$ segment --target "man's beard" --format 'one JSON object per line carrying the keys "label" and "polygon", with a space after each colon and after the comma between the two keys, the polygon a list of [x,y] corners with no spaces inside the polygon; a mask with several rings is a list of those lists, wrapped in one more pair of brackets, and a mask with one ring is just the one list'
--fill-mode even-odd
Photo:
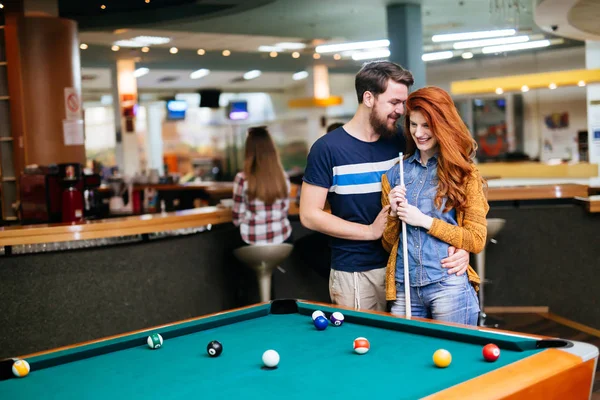
{"label": "man's beard", "polygon": [[385,138],[393,137],[397,135],[398,129],[396,124],[394,124],[393,128],[390,128],[388,124],[387,125],[389,115],[382,119],[378,117],[377,109],[374,107],[371,111],[369,119],[370,124],[374,131],[378,134]]}

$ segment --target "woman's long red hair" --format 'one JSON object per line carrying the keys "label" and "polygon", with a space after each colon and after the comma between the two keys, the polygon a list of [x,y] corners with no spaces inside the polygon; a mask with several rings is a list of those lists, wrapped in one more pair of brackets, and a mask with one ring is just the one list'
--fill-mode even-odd
{"label": "woman's long red hair", "polygon": [[446,212],[453,208],[463,212],[466,207],[466,179],[476,171],[473,160],[477,149],[477,145],[459,114],[450,95],[439,87],[430,86],[419,89],[410,94],[406,102],[405,132],[407,156],[413,155],[417,147],[410,131],[410,114],[416,111],[420,112],[426,120],[433,135],[437,140],[439,148],[437,173],[439,181],[437,193],[434,204],[440,209],[444,197],[447,198],[444,210]]}

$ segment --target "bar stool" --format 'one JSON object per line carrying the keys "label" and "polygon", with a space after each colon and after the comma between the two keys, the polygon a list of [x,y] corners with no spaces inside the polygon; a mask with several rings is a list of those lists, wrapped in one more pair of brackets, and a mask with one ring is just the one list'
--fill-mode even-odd
{"label": "bar stool", "polygon": [[487,315],[484,311],[484,300],[485,274],[485,255],[486,251],[485,249],[490,242],[496,243],[495,238],[505,225],[506,220],[498,218],[487,218],[487,241],[486,245],[482,251],[475,255],[476,270],[481,280],[479,291],[480,316],[479,326],[497,326],[497,324],[491,324],[493,325],[486,324]]}
{"label": "bar stool", "polygon": [[280,244],[251,245],[238,248],[234,250],[234,254],[237,259],[256,272],[258,281],[261,302],[267,302],[271,300],[271,296],[272,274],[274,269],[290,255],[293,249],[293,245],[285,243]]}

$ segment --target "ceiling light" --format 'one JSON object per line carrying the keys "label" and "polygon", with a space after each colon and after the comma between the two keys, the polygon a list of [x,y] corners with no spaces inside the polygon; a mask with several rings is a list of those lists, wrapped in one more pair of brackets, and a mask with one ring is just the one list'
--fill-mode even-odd
{"label": "ceiling light", "polygon": [[448,59],[453,57],[453,52],[451,51],[444,51],[440,52],[428,53],[422,55],[422,57],[421,57],[423,61],[432,61],[439,60]]}
{"label": "ceiling light", "polygon": [[246,72],[243,76],[243,77],[245,80],[249,80],[257,78],[260,76],[261,76],[262,72],[259,70],[253,70]]}
{"label": "ceiling light", "polygon": [[231,52],[228,50],[223,50],[222,55],[226,57],[231,55]]}
{"label": "ceiling light", "polygon": [[120,47],[117,45],[113,45],[111,48],[111,50],[115,52],[120,50]]}
{"label": "ceiling light", "polygon": [[280,51],[283,49],[276,46],[259,46],[257,51],[264,52]]}
{"label": "ceiling light", "polygon": [[341,55],[336,53],[336,55],[335,53],[333,57],[334,59],[335,60],[339,60],[341,59]]}
{"label": "ceiling light", "polygon": [[84,43],[81,43],[79,47],[80,47],[81,50],[85,50],[88,49],[88,45]]}
{"label": "ceiling light", "polygon": [[153,36],[138,36],[131,39],[131,40],[142,44],[143,45],[160,45],[170,43],[171,39],[167,37]]}
{"label": "ceiling light", "polygon": [[380,48],[380,50],[364,52],[357,52],[352,54],[352,59],[356,61],[363,60],[372,59],[385,58],[389,57],[390,53],[390,51],[386,49],[381,50]]}
{"label": "ceiling light", "polygon": [[550,83],[549,85],[549,89],[553,90],[557,88],[557,85],[554,83]]}
{"label": "ceiling light", "polygon": [[529,87],[527,85],[523,85],[521,88],[522,93],[523,92],[527,92],[529,91]]}
{"label": "ceiling light", "polygon": [[586,86],[586,82],[582,80],[581,79],[578,83],[579,88],[580,87],[582,87]]}
{"label": "ceiling light", "polygon": [[495,37],[512,36],[517,32],[513,29],[506,29],[502,30],[483,31],[473,32],[459,33],[432,35],[432,42],[443,42],[452,41],[469,40],[489,38]]}
{"label": "ceiling light", "polygon": [[135,48],[144,46],[144,44],[133,40],[117,40],[119,41],[115,41],[114,44],[119,46],[122,47]]}
{"label": "ceiling light", "polygon": [[204,55],[205,55],[206,51],[203,49],[198,49],[197,52],[197,54],[201,56]]}
{"label": "ceiling light", "polygon": [[298,58],[300,57],[300,53],[298,52],[293,52],[292,55],[292,57],[297,59]]}
{"label": "ceiling light", "polygon": [[4,6],[1,2],[0,4],[0,9],[3,9],[4,7]]}
{"label": "ceiling light", "polygon": [[339,44],[323,45],[317,46],[315,50],[318,53],[335,53],[348,50],[357,50],[378,48],[385,47],[389,47],[389,40],[385,39],[386,40],[380,40],[359,42],[345,43]]}
{"label": "ceiling light", "polygon": [[102,10],[106,9],[106,5],[102,4],[104,5],[100,5],[102,6],[100,7]]}
{"label": "ceiling light", "polygon": [[499,45],[516,43],[520,43],[529,41],[529,36],[525,35],[520,36],[515,36],[511,37],[499,38],[477,40],[458,42],[453,45],[454,49],[463,49],[481,47]]}
{"label": "ceiling light", "polygon": [[123,28],[119,28],[121,29],[117,29],[112,32],[116,35],[117,35],[125,33],[129,31],[129,29]]}
{"label": "ceiling light", "polygon": [[313,54],[313,59],[319,59],[321,58],[320,54],[316,53]]}
{"label": "ceiling light", "polygon": [[171,47],[169,50],[169,51],[171,54],[175,54],[178,53],[178,48],[174,47]]}
{"label": "ceiling light", "polygon": [[150,48],[146,46],[144,47],[142,47],[141,51],[144,53],[148,53],[150,50]]}
{"label": "ceiling light", "polygon": [[499,95],[503,94],[504,92],[502,88],[496,88],[495,93]]}
{"label": "ceiling light", "polygon": [[287,42],[280,42],[282,43],[277,43],[275,46],[281,49],[288,50],[296,50],[303,49],[307,46],[303,43]]}
{"label": "ceiling light", "polygon": [[474,57],[472,56],[474,56],[472,52],[465,52],[463,53],[462,53],[461,57],[464,59],[470,59]]}
{"label": "ceiling light", "polygon": [[538,48],[550,46],[550,40],[541,40],[537,41],[533,41],[522,43],[503,45],[498,46],[482,47],[482,53],[486,54],[503,52],[520,50],[527,49]]}
{"label": "ceiling light", "polygon": [[211,70],[205,69],[200,69],[195,71],[190,74],[190,79],[199,79],[208,75],[209,75],[210,71]]}
{"label": "ceiling light", "polygon": [[150,0],[145,0],[145,3],[148,3],[146,4],[150,3]]}
{"label": "ceiling light", "polygon": [[294,73],[293,76],[293,80],[297,81],[298,80],[302,80],[307,78],[309,74],[307,71],[299,71],[301,72]]}
{"label": "ceiling light", "polygon": [[278,53],[275,51],[273,51],[269,53],[270,57],[274,58],[278,56]]}
{"label": "ceiling light", "polygon": [[143,76],[148,74],[150,70],[148,69],[150,68],[142,67],[137,69],[136,69],[133,74],[135,78],[139,78]]}

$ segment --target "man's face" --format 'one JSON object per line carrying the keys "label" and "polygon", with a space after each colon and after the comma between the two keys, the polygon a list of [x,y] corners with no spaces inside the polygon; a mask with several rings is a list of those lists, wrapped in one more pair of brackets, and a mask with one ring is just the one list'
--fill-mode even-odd
{"label": "man's face", "polygon": [[375,132],[385,137],[391,137],[397,134],[397,124],[398,120],[404,113],[404,105],[408,95],[408,87],[405,85],[389,79],[386,91],[373,98],[373,103],[369,119],[371,125]]}

